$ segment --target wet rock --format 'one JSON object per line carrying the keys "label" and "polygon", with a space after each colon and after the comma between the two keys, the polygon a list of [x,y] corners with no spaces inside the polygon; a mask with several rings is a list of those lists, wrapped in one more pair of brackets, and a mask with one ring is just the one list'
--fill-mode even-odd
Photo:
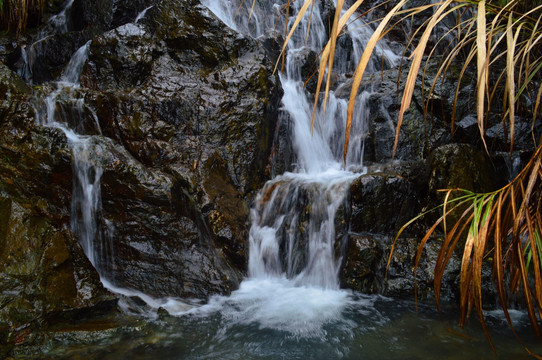
{"label": "wet rock", "polygon": [[0,260],[2,264],[1,304],[0,317],[14,329],[38,319],[46,318],[58,312],[89,308],[114,299],[101,285],[98,275],[84,254],[82,249],[69,230],[59,230],[54,228],[45,217],[33,213],[7,197],[2,197],[0,201],[3,221],[2,232],[2,248]]}
{"label": "wet rock", "polygon": [[36,125],[34,109],[29,106],[30,90],[15,74],[0,64],[0,120],[0,236],[0,268],[2,272],[0,279],[0,324],[8,327],[8,341],[25,342],[28,335],[12,333],[13,328],[25,329],[37,321],[43,321],[59,313],[93,308],[115,300],[103,287],[96,272],[83,252],[82,248],[69,229],[71,182],[71,156],[66,139],[61,131]]}
{"label": "wet rock", "polygon": [[[540,134],[542,134],[542,126],[539,122],[533,123],[532,119],[522,119],[517,116],[514,126],[514,144],[513,149],[517,151],[532,151],[534,144],[533,139],[540,139]],[[509,126],[499,122],[487,129],[485,133],[487,142],[493,149],[503,151],[510,151],[511,147],[511,139]]]}
{"label": "wet rock", "polygon": [[280,111],[278,117],[275,127],[272,145],[269,157],[269,165],[265,170],[270,169],[271,179],[287,171],[294,171],[294,165],[296,162],[296,155],[293,147],[291,134],[292,134],[294,125],[291,117],[286,111]]}
{"label": "wet rock", "polygon": [[144,9],[147,2],[143,0],[133,1],[120,0],[122,1],[101,0],[97,2],[84,0],[75,0],[71,6],[65,10],[66,23],[63,25],[58,21],[46,23],[47,19],[51,16],[51,11],[61,12],[57,1],[47,2],[48,8],[43,15],[43,23],[45,23],[35,35],[14,40],[18,45],[9,55],[7,64],[27,81],[31,81],[35,84],[41,84],[57,78],[69,61],[74,52],[95,36],[118,26],[134,21],[138,13]]}
{"label": "wet rock", "polygon": [[[415,260],[420,239],[407,238],[405,239],[399,239],[387,270],[388,277],[384,294],[393,297],[403,297],[414,296],[416,293],[420,299],[434,298],[434,276],[435,266],[442,239],[434,239],[429,241],[423,249],[420,262],[416,270],[416,276],[414,276],[414,271]],[[441,291],[440,295],[441,299],[454,300],[458,299],[460,260],[458,256],[454,255],[451,259],[445,270],[441,284]],[[385,254],[389,257],[389,250]]]}
{"label": "wet rock", "polygon": [[[163,218],[152,221],[176,223],[181,230],[160,230],[173,232],[166,237],[186,238],[186,242],[199,244],[198,237],[219,249],[225,256],[224,261],[235,265],[237,273],[226,276],[231,279],[223,283],[234,288],[241,271],[246,269],[246,247],[248,212],[251,197],[271,175],[273,155],[271,145],[279,128],[277,121],[278,107],[281,91],[275,76],[271,75],[273,66],[263,46],[254,40],[232,32],[197,2],[175,2],[161,1],[148,11],[144,24],[121,26],[94,39],[90,47],[90,57],[82,75],[82,85],[93,90],[87,92],[86,101],[95,107],[103,135],[116,140],[150,173],[165,174],[181,199],[167,199],[176,204],[185,200],[183,220]],[[181,290],[182,286],[168,285],[152,292],[156,294],[171,288],[169,293],[207,297],[212,291],[227,292],[227,288],[216,285],[223,276],[212,272],[217,268],[210,251],[204,250],[202,254],[186,255],[198,258],[205,270],[198,270],[197,260],[184,259],[187,271],[206,272],[215,282],[204,291],[201,278],[185,282],[195,289]],[[165,234],[157,234],[134,242],[152,248],[157,236],[161,239]],[[140,231],[134,229],[119,233],[123,236],[140,238]],[[183,252],[189,254],[188,248],[169,248],[178,258]],[[176,270],[168,275],[172,282],[182,278]],[[115,255],[134,259],[128,251]],[[111,180],[104,172],[104,190]],[[114,206],[113,195],[109,201]]]}
{"label": "wet rock", "polygon": [[495,172],[487,156],[482,151],[471,145],[465,144],[449,144],[438,148],[433,153],[430,160],[430,164],[431,172],[429,182],[429,190],[431,194],[436,194],[439,189],[452,189],[459,188],[477,192],[487,192],[495,190],[501,181],[499,181],[499,177]]}
{"label": "wet rock", "polygon": [[[422,95],[422,88],[426,93],[430,87],[430,79],[423,82],[418,82],[414,92],[412,105],[405,114],[399,135],[395,159],[412,161],[425,159],[434,148],[451,141],[451,135],[449,129],[449,120],[446,116],[449,112],[449,107],[444,95],[440,95],[441,89],[436,89],[425,116],[423,108],[426,99]],[[398,73],[396,69],[384,72],[384,81],[378,85],[378,93],[373,94],[369,102],[372,109],[370,119],[367,154],[367,160],[381,162],[392,158],[395,139],[395,134],[401,98],[392,94],[396,93]],[[379,75],[368,76],[368,85],[377,79]]]}
{"label": "wet rock", "polygon": [[[280,92],[276,78],[270,75],[272,65],[261,47],[255,41],[233,33],[200,6],[188,6],[182,2],[175,5],[164,2],[149,10],[147,17],[152,32],[142,27],[128,26],[116,29],[92,41],[89,63],[82,77],[83,85],[102,90],[116,90],[96,99],[103,132],[126,143],[143,140],[156,141],[154,134],[145,131],[160,125],[159,132],[169,125],[171,152],[177,151],[182,154],[184,167],[192,168],[217,148],[228,163],[227,170],[234,183],[244,193],[258,189],[266,175],[265,170],[268,161],[270,144],[273,138]],[[173,29],[165,32],[169,23],[175,24]],[[112,134],[116,127],[120,127],[120,134]],[[142,159],[146,164],[153,164],[147,159]],[[248,175],[248,169],[258,176]],[[133,113],[136,119],[128,119]],[[199,39],[193,42],[191,37]],[[134,126],[140,129],[134,132]]]}
{"label": "wet rock", "polygon": [[418,214],[423,206],[423,200],[427,191],[423,175],[427,172],[423,164],[414,163],[401,166],[391,166],[380,168],[374,167],[366,174],[361,176],[353,182],[350,189],[351,193],[351,212],[350,223],[351,231],[358,233],[365,232],[384,234],[394,234],[407,222]]}
{"label": "wet rock", "polygon": [[306,79],[305,87],[309,93],[313,93],[316,91],[317,81],[318,73],[317,75],[318,63],[317,58],[318,54],[307,47],[301,49],[297,52],[290,54],[290,61],[302,64],[300,67],[300,79]]}
{"label": "wet rock", "polygon": [[174,178],[155,169],[150,169],[136,160],[124,148],[101,136],[91,138],[87,150],[96,156],[89,161],[98,160],[102,172],[101,185],[102,208],[99,224],[100,231],[93,246],[95,265],[106,279],[117,286],[135,289],[155,297],[169,296],[195,298],[206,298],[215,293],[226,293],[237,286],[239,280],[239,271],[232,268],[214,246],[211,235],[206,231],[206,224],[194,201],[187,193],[187,179]]}
{"label": "wet rock", "polygon": [[[441,239],[434,239],[429,241],[422,252],[421,259],[414,276],[414,266],[420,238],[402,238],[397,240],[392,257],[390,259],[390,253],[394,240],[393,236],[363,233],[359,234],[350,233],[343,265],[340,272],[341,286],[365,293],[379,293],[390,297],[410,299],[417,295],[420,300],[435,298],[434,287],[434,272]],[[444,300],[458,300],[458,293],[460,260],[455,254],[451,259],[445,270],[441,284],[440,298]]]}
{"label": "wet rock", "polygon": [[384,254],[382,240],[373,238],[374,236],[369,235],[349,234],[347,249],[343,262],[340,274],[341,287],[352,289],[364,293],[377,293],[381,292],[384,286],[384,274],[381,273],[381,264]]}
{"label": "wet rock", "polygon": [[148,0],[136,0],[132,1],[126,0],[115,0],[117,1],[105,0],[92,1],[86,0],[74,0],[72,7],[69,11],[68,28],[69,31],[83,31],[89,34],[90,38],[109,30],[128,23],[134,22],[138,14],[147,7],[152,5],[156,1]]}
{"label": "wet rock", "polygon": [[30,89],[13,72],[0,64],[0,94],[3,99],[0,103],[0,136],[2,140],[0,147],[0,180],[2,189],[11,197],[20,202],[35,206],[37,210],[61,224],[69,221],[69,212],[71,177],[71,154],[66,139],[60,130],[35,125],[35,112],[30,103]]}
{"label": "wet rock", "polygon": [[[438,148],[433,153],[430,159],[430,167],[429,188],[428,209],[439,205],[444,201],[445,193],[438,191],[444,189],[462,189],[482,193],[488,192],[496,190],[499,186],[505,183],[505,178],[507,174],[497,174],[492,164],[486,154],[472,145],[464,144],[449,144]],[[459,209],[449,215],[447,220],[453,223],[461,216],[463,210]],[[438,211],[430,216],[430,219],[435,220],[442,214]],[[456,192],[450,196],[450,200],[460,195],[462,193]]]}

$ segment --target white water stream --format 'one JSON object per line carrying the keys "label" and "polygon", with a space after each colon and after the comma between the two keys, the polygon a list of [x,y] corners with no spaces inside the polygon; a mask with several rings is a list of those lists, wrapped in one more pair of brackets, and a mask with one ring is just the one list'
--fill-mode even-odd
{"label": "white water stream", "polygon": [[[100,182],[102,174],[101,159],[103,149],[94,140],[93,135],[86,134],[85,126],[79,121],[83,118],[83,112],[90,109],[85,107],[84,100],[78,92],[80,85],[80,76],[89,54],[90,40],[75,52],[58,80],[51,84],[55,88],[44,99],[44,111],[36,111],[39,122],[46,126],[58,128],[64,132],[72,151],[73,182],[71,212],[71,229],[77,236],[87,257],[98,271],[105,286],[114,291],[120,291],[107,281],[99,265],[99,259],[103,257],[105,251],[98,223],[101,210],[101,197]],[[74,0],[69,0],[62,11],[57,15],[53,16],[36,42],[32,44],[31,48],[47,37],[51,36],[56,32],[64,34],[67,30],[67,20],[66,13],[72,6]],[[102,134],[96,114],[92,114],[95,122],[93,127],[97,133]],[[133,24],[127,24],[123,27],[129,31],[143,31]],[[142,19],[150,6],[137,15],[134,24]],[[31,69],[31,64],[25,64],[25,68]]]}
{"label": "white water stream", "polygon": [[[71,60],[62,74],[59,81],[55,83],[56,89],[49,94],[44,100],[47,112],[42,113],[40,120],[42,124],[61,129],[65,134],[72,151],[73,180],[71,226],[72,230],[77,235],[85,253],[93,265],[97,266],[96,257],[100,243],[99,239],[100,233],[97,227],[97,215],[101,207],[100,181],[102,170],[100,163],[100,150],[95,147],[92,141],[92,137],[81,133],[80,124],[67,124],[62,113],[64,107],[62,101],[68,102],[67,106],[76,119],[81,118],[84,110],[84,101],[74,96],[79,86],[79,76],[88,56],[89,42],[76,51]],[[96,127],[99,131],[99,125],[96,118]]]}
{"label": "white water stream", "polygon": [[[367,92],[360,93],[352,126],[352,134],[345,171],[342,159],[344,146],[347,100],[338,98],[331,91],[325,116],[320,109],[316,115],[314,133],[311,128],[313,102],[305,88],[301,72],[303,56],[308,50],[318,54],[325,44],[326,31],[318,3],[310,16],[306,15],[288,46],[285,69],[280,78],[284,92],[282,100],[283,111],[288,113],[293,123],[293,143],[296,155],[295,172],[288,172],[268,182],[258,194],[251,212],[251,226],[249,238],[249,276],[230,297],[216,297],[208,305],[193,311],[205,312],[213,307],[232,321],[243,324],[258,323],[260,327],[288,332],[297,337],[324,337],[324,325],[331,323],[348,323],[341,315],[344,309],[356,302],[348,291],[339,289],[338,273],[341,260],[341,240],[335,228],[336,213],[342,205],[350,184],[359,174],[352,171],[363,169],[363,142],[367,132]],[[265,10],[257,1],[249,20],[251,2],[212,0],[201,1],[231,29],[257,38],[284,29],[284,14],[279,16],[285,1],[270,1]],[[337,63],[346,64],[346,57],[350,59],[350,66],[343,65],[343,73],[349,71],[358,62],[364,45],[372,34],[370,28],[358,20],[348,26],[352,40],[351,53],[337,53]],[[369,70],[375,70],[381,62],[391,65],[398,59],[385,45],[375,50],[376,56]],[[292,2],[291,25],[303,1]],[[347,79],[339,69],[337,79]],[[311,20],[310,31],[307,35],[309,17]],[[368,305],[357,303],[356,307]]]}

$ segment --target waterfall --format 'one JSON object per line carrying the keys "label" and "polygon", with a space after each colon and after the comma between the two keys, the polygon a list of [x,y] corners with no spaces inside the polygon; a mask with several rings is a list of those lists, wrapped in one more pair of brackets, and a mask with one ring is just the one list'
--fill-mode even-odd
{"label": "waterfall", "polygon": [[[102,172],[100,154],[103,150],[93,140],[93,136],[87,134],[86,126],[82,122],[84,111],[89,111],[79,91],[79,78],[88,57],[90,40],[73,54],[68,64],[63,71],[58,81],[51,83],[53,89],[43,100],[44,108],[36,111],[39,122],[45,126],[55,127],[63,131],[66,136],[72,153],[73,183],[71,209],[71,229],[78,238],[86,255],[100,273],[98,262],[102,252],[101,232],[98,225],[101,209],[101,196],[100,183]],[[53,16],[40,34],[38,40],[30,46],[30,55],[38,42],[57,33],[65,33],[67,29],[67,13],[73,4],[73,0],[69,0],[59,14]],[[94,122],[92,126],[95,132],[101,133],[97,116],[93,113]],[[31,68],[31,63],[26,67]]]}
{"label": "waterfall", "polygon": [[[345,171],[342,159],[344,148],[347,100],[336,97],[334,91],[330,92],[326,113],[320,108],[317,113],[313,132],[311,127],[313,103],[301,76],[301,68],[304,54],[311,52],[318,54],[327,41],[320,3],[316,2],[310,16],[306,14],[288,45],[285,70],[280,76],[284,94],[282,101],[283,109],[293,121],[293,140],[296,156],[295,171],[286,173],[268,182],[258,195],[251,213],[249,264],[249,274],[250,278],[285,277],[293,281],[294,286],[315,286],[327,289],[338,289],[338,271],[340,264],[340,252],[336,251],[337,235],[334,224],[337,211],[342,204],[350,183],[357,176],[353,171],[363,169],[363,144],[367,131],[366,121],[368,114],[366,104],[370,94],[364,91],[358,96]],[[285,1],[277,1],[271,5],[261,5],[257,2],[252,10],[252,2],[202,0],[204,4],[231,28],[257,38],[274,29],[284,30],[283,17],[274,16],[284,5]],[[373,32],[369,26],[358,19],[348,24],[348,32],[343,36],[351,39],[351,47],[337,52],[338,63],[350,64],[337,69],[337,83],[348,79],[344,72],[351,72],[361,57],[362,50]],[[375,56],[368,70],[376,70],[381,63],[390,66],[398,59],[385,45],[376,48]],[[296,1],[291,4],[290,27],[304,1]]]}
{"label": "waterfall", "polygon": [[[342,207],[351,182],[363,172],[363,145],[367,132],[368,100],[371,93],[364,91],[358,95],[346,165],[343,161],[347,100],[337,96],[333,90],[329,93],[327,108],[324,114],[322,106],[316,111],[314,130],[311,125],[313,101],[301,75],[301,67],[307,53],[318,54],[327,41],[325,24],[321,9],[323,2],[316,2],[311,14],[305,16],[287,47],[285,70],[279,77],[283,88],[282,111],[288,114],[293,124],[292,136],[296,159],[293,172],[287,172],[267,182],[257,195],[250,217],[248,277],[231,297],[214,299],[223,315],[240,323],[258,322],[261,327],[287,331],[297,336],[324,336],[323,326],[330,322],[340,321],[342,309],[353,301],[349,292],[339,289],[338,275],[346,229],[336,230],[337,214]],[[234,30],[256,38],[267,36],[271,32],[284,30],[284,16],[278,16],[287,2],[283,1],[256,2],[252,10],[252,1],[201,0],[205,5],[228,26]],[[372,33],[369,26],[359,19],[349,24],[345,37],[351,38],[351,47],[337,51],[337,63],[345,63],[335,69],[336,86],[331,87],[337,91],[348,79]],[[385,44],[377,48],[368,70],[378,70],[382,65],[391,67],[398,59]],[[292,25],[303,1],[297,1],[290,4],[291,9],[289,21]],[[309,18],[311,23],[307,34]]]}
{"label": "waterfall", "polygon": [[[70,224],[72,230],[77,237],[86,255],[100,275],[103,284],[112,291],[122,294],[130,291],[116,287],[108,281],[115,274],[106,274],[101,263],[106,259],[113,261],[112,248],[105,243],[108,236],[108,230],[113,229],[113,224],[102,218],[101,190],[102,162],[105,149],[102,141],[97,141],[96,135],[101,135],[101,131],[98,118],[91,108],[85,105],[84,94],[80,88],[80,76],[88,57],[91,40],[74,53],[57,81],[49,83],[52,89],[43,99],[43,107],[36,110],[37,121],[44,125],[60,129],[66,135],[72,154],[73,181]],[[68,14],[74,1],[69,0],[62,11],[51,18],[42,31],[38,35],[38,40],[30,46],[30,50],[23,54],[31,54],[36,45],[41,41],[57,33],[65,33],[67,29]],[[119,31],[138,33],[143,31],[137,24],[153,6],[149,6],[139,13],[133,23],[129,23],[119,27]],[[91,112],[94,123],[90,125],[82,122],[88,122],[88,112]],[[149,297],[141,293],[131,292],[130,294],[145,298]],[[24,68],[30,71],[32,64],[28,63]],[[102,235],[102,224],[106,229]],[[154,301],[162,304],[158,299]]]}
{"label": "waterfall", "polygon": [[74,0],[68,0],[65,4],[63,9],[57,14],[51,17],[44,26],[37,34],[34,41],[29,45],[21,47],[21,59],[22,63],[16,72],[22,79],[31,84],[33,83],[33,70],[34,64],[39,53],[42,49],[40,47],[44,41],[58,33],[63,34],[68,31],[68,22],[67,18],[74,2]]}
{"label": "waterfall", "polygon": [[146,14],[148,10],[152,8],[153,7],[152,5],[147,7],[138,14],[135,19],[133,23],[136,24],[145,17]]}
{"label": "waterfall", "polygon": [[[100,239],[100,232],[97,225],[98,218],[101,207],[100,181],[102,170],[100,163],[100,149],[96,147],[91,136],[84,134],[84,128],[77,120],[81,118],[84,110],[84,100],[77,98],[77,90],[79,86],[79,76],[88,57],[89,41],[75,52],[56,84],[56,89],[45,98],[46,111],[42,113],[40,121],[44,125],[58,128],[64,132],[72,151],[73,182],[71,212],[71,229],[77,235],[86,255],[94,266],[99,270],[97,266],[97,253],[99,249]],[[96,127],[99,132],[99,125],[96,118]]]}
{"label": "waterfall", "polygon": [[[320,7],[317,3],[312,13],[310,30],[307,34],[309,16],[304,19],[288,45],[284,72],[279,75],[284,91],[282,110],[292,121],[292,142],[296,156],[292,171],[282,174],[267,182],[257,195],[250,216],[248,277],[230,297],[214,297],[208,306],[188,311],[205,311],[219,306],[223,316],[242,323],[259,322],[261,326],[287,331],[298,336],[323,336],[323,325],[338,319],[343,308],[352,301],[349,292],[339,289],[338,275],[341,263],[341,252],[347,229],[336,227],[350,184],[363,170],[363,144],[367,131],[367,103],[370,92],[361,92],[358,96],[347,160],[343,163],[347,100],[336,95],[361,55],[360,49],[370,36],[366,26],[357,21],[350,25],[347,36],[351,38],[351,47],[338,51],[337,56],[350,60],[333,75],[334,82],[325,114],[321,107],[316,111],[314,130],[312,124],[313,96],[305,89],[301,66],[309,54],[318,54],[326,42],[326,27]],[[88,42],[75,53],[58,81],[52,84],[55,88],[45,99],[45,108],[39,119],[44,125],[59,128],[66,134],[73,154],[73,182],[71,227],[78,237],[88,257],[100,274],[104,285],[121,294],[149,297],[133,291],[116,288],[103,277],[99,264],[104,248],[99,229],[101,206],[100,183],[103,170],[100,163],[102,149],[75,119],[86,107],[79,93],[79,77],[88,56],[89,46]],[[257,3],[253,11],[243,1],[201,0],[205,5],[233,29],[257,38],[267,36],[277,29],[284,29],[282,12],[286,1],[280,0]],[[376,70],[383,64],[393,65],[395,59],[387,47],[378,48],[371,68]],[[187,309],[182,303],[152,299],[146,302],[152,307],[162,306],[172,313],[186,313]],[[119,28],[127,32],[142,31],[136,23],[145,16],[146,8],[132,23]],[[290,26],[303,1],[297,1],[290,4],[292,11]],[[69,104],[72,121],[62,114],[66,100]],[[94,128],[100,133],[97,121]]]}

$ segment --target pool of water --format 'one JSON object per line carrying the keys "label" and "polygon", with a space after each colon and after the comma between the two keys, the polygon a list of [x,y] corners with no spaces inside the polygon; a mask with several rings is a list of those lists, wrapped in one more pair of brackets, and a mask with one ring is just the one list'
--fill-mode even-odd
{"label": "pool of water", "polygon": [[[162,310],[154,319],[139,320],[139,324],[99,332],[92,336],[73,336],[73,332],[59,331],[40,349],[38,358],[45,357],[75,359],[308,359],[531,359],[523,347],[514,337],[499,311],[486,312],[487,320],[496,349],[494,354],[474,314],[467,327],[462,330],[457,324],[457,313],[455,305],[444,305],[441,320],[433,304],[419,304],[417,312],[414,302],[353,293],[343,290],[326,290],[306,288],[292,292],[287,283],[278,286],[275,280],[267,286],[261,282],[249,283],[229,297],[215,297],[206,305],[181,310],[174,316]],[[536,353],[542,354],[542,342],[533,335],[525,313],[512,311],[516,329],[527,346]],[[256,285],[260,290],[261,297],[254,296]],[[275,288],[275,295],[268,291]]]}

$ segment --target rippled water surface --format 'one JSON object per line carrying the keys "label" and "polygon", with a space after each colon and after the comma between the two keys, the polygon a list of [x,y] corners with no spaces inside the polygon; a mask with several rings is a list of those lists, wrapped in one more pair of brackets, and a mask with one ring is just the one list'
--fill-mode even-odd
{"label": "rippled water surface", "polygon": [[[497,353],[493,353],[474,315],[465,329],[458,328],[455,306],[444,306],[443,321],[440,320],[433,304],[420,304],[417,313],[414,302],[393,300],[382,297],[356,294],[342,290],[325,290],[314,288],[299,287],[292,291],[292,281],[272,279],[268,282],[247,280],[231,297],[216,297],[207,304],[173,316],[164,311],[155,319],[135,325],[97,332],[84,337],[84,328],[79,334],[79,338],[59,331],[50,342],[45,357],[77,359],[314,359],[524,359],[530,358],[508,328],[499,312],[488,312],[486,316]],[[531,334],[526,314],[512,311],[519,334],[531,350],[542,355],[542,343]]]}

